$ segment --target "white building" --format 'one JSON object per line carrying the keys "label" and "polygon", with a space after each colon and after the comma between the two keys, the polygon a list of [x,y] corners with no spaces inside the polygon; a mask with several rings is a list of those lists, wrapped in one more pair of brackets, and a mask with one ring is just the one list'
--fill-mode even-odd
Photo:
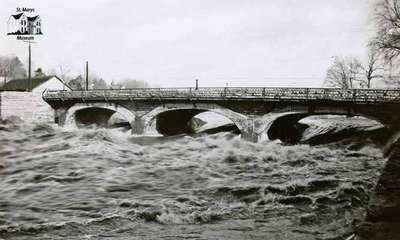
{"label": "white building", "polygon": [[33,93],[42,94],[43,91],[48,90],[71,90],[71,89],[68,84],[67,84],[62,80],[56,76],[45,76],[41,77],[33,77],[29,82],[29,79],[27,78],[18,79],[14,79],[6,83],[2,88],[3,91],[28,91],[31,89],[32,94]]}
{"label": "white building", "polygon": [[[1,88],[0,95],[0,119],[4,119],[15,116],[25,121],[32,122],[41,122],[54,123],[54,110],[43,100],[42,95],[43,91],[48,90],[71,90],[69,86],[56,76],[45,76],[32,78],[30,85],[28,79],[15,79],[8,82]],[[32,91],[28,93],[29,86],[32,86]]]}

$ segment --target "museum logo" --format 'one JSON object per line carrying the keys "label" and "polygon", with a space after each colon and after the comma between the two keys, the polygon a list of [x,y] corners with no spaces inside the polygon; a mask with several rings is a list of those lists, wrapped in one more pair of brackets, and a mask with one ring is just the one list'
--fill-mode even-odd
{"label": "museum logo", "polygon": [[39,15],[35,14],[35,8],[28,8],[22,7],[24,8],[16,7],[16,13],[10,16],[7,22],[8,28],[7,35],[17,35],[17,40],[34,40],[34,35],[42,35],[42,23],[41,19]]}

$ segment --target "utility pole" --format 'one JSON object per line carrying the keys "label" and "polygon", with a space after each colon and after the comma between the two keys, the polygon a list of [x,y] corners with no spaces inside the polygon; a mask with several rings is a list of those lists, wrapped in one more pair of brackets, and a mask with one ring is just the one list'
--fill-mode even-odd
{"label": "utility pole", "polygon": [[23,42],[28,42],[28,91],[31,91],[32,89],[31,71],[31,43],[36,43],[32,41],[25,41]]}
{"label": "utility pole", "polygon": [[88,91],[88,61],[86,61],[86,91]]}
{"label": "utility pole", "polygon": [[31,86],[32,88],[31,77],[31,43],[29,40],[29,53],[28,68],[28,76],[29,86],[28,90],[30,91],[32,90]]}

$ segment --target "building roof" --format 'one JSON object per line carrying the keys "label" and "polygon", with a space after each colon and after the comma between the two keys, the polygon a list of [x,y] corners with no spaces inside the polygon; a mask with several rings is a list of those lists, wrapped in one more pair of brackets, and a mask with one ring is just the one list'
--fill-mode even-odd
{"label": "building roof", "polygon": [[18,20],[23,14],[24,13],[20,13],[18,14],[12,15],[13,18]]}
{"label": "building roof", "polygon": [[38,14],[37,16],[31,17],[27,17],[27,20],[32,22],[36,20],[39,16]]}
{"label": "building roof", "polygon": [[[6,91],[25,91],[29,89],[29,82],[28,78],[23,78],[19,79],[14,79],[6,83],[1,89],[1,90]],[[71,87],[62,80],[56,76],[54,75],[50,75],[52,76],[37,77],[31,78],[31,85],[32,89],[33,89],[46,82],[52,78],[54,77],[56,78],[64,84],[67,88],[71,89]]]}

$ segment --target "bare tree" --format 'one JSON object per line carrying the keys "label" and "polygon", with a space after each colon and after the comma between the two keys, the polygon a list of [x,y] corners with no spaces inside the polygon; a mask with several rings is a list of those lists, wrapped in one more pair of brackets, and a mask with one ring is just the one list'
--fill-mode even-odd
{"label": "bare tree", "polygon": [[335,57],[333,64],[328,68],[326,78],[323,86],[332,87],[336,87],[344,89],[348,89],[356,87],[357,84],[360,80],[360,74],[362,70],[362,66],[361,62],[357,59],[352,57],[345,57],[347,58],[339,57]]}
{"label": "bare tree", "polygon": [[377,29],[377,34],[373,41],[373,45],[382,53],[386,59],[391,61],[400,55],[400,0],[377,0],[374,6],[373,14]]}
{"label": "bare tree", "polygon": [[361,68],[363,68],[363,78],[365,78],[360,81],[360,84],[362,87],[371,88],[371,82],[374,80],[383,79],[383,72],[384,70],[382,62],[379,54],[377,50],[373,48],[371,48],[369,52],[368,57],[367,64]]}
{"label": "bare tree", "polygon": [[94,72],[89,72],[89,85],[91,89],[105,89],[109,88],[109,87],[107,83],[104,79],[100,77]]}
{"label": "bare tree", "polygon": [[8,61],[4,61],[3,59],[0,59],[0,76],[2,76],[4,81],[4,83],[3,81],[1,85],[5,84],[8,79],[10,71],[9,68],[10,68],[9,63]]}
{"label": "bare tree", "polygon": [[23,65],[19,58],[15,56],[7,57],[1,57],[0,55],[0,74],[5,78],[12,79],[17,78],[21,78],[26,77],[26,70]]}

